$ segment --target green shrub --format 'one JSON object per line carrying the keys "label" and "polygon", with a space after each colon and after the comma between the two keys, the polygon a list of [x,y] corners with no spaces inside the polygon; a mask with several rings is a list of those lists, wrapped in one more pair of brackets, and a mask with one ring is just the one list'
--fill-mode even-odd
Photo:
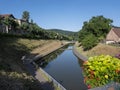
{"label": "green shrub", "polygon": [[88,36],[83,39],[81,43],[83,47],[84,50],[88,50],[97,45],[97,39],[93,34],[89,34]]}
{"label": "green shrub", "polygon": [[116,58],[112,57],[108,55],[104,56],[106,55],[101,55],[99,56],[90,57],[88,60],[89,61],[84,62],[83,66],[84,68],[83,67],[84,71],[83,69],[84,76],[84,80],[87,85],[92,88],[95,87],[96,87],[100,86],[105,85],[111,82],[116,82],[120,83],[120,60]]}

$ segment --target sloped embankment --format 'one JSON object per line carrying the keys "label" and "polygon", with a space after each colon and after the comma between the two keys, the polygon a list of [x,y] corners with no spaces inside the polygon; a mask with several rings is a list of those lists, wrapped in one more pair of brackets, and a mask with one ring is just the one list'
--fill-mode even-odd
{"label": "sloped embankment", "polygon": [[91,56],[104,55],[109,55],[114,56],[120,53],[120,47],[113,46],[99,43],[99,44],[90,50],[87,51],[83,51],[83,50],[82,46],[79,46],[79,43],[76,43],[75,49],[76,48],[78,52],[85,56],[90,57]]}
{"label": "sloped embankment", "polygon": [[[34,49],[38,47],[40,48],[41,47],[47,47],[46,45],[48,45],[52,42],[57,42],[53,40],[37,40],[25,39],[9,37],[0,37],[0,89],[3,90],[18,90],[16,89],[23,90],[42,90],[41,85],[30,75],[26,69],[26,68],[21,60],[21,58],[23,55],[27,55],[31,53],[30,52]],[[54,45],[57,46],[57,45],[58,44]],[[32,51],[35,52],[35,51],[37,50]]]}
{"label": "sloped embankment", "polygon": [[33,49],[30,56],[29,55],[29,59],[31,59],[35,60],[40,58],[46,55],[47,55],[52,52],[58,49],[66,44],[65,42],[62,42],[58,40],[54,41],[51,41],[51,42],[44,45],[40,47]]}

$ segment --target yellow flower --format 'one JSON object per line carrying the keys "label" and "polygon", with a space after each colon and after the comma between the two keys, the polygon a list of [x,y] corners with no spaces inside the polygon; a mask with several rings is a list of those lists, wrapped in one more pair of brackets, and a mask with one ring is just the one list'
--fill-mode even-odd
{"label": "yellow flower", "polygon": [[108,75],[105,75],[105,78],[108,79]]}

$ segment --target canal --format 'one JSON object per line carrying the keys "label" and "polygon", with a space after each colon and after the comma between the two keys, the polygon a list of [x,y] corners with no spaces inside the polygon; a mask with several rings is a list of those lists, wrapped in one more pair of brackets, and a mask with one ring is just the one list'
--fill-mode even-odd
{"label": "canal", "polygon": [[82,60],[79,60],[74,54],[72,50],[73,46],[74,45],[69,45],[67,46],[66,46],[52,53],[45,57],[40,60],[36,61],[37,64],[41,67],[49,74],[61,84],[68,90],[87,90],[87,88],[83,81],[82,69],[81,68],[82,64]]}

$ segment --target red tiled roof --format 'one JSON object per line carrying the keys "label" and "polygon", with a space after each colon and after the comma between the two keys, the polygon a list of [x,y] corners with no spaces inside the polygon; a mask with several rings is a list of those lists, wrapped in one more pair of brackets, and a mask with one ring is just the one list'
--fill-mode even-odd
{"label": "red tiled roof", "polygon": [[112,29],[119,38],[120,36],[120,27],[116,27],[112,28]]}

